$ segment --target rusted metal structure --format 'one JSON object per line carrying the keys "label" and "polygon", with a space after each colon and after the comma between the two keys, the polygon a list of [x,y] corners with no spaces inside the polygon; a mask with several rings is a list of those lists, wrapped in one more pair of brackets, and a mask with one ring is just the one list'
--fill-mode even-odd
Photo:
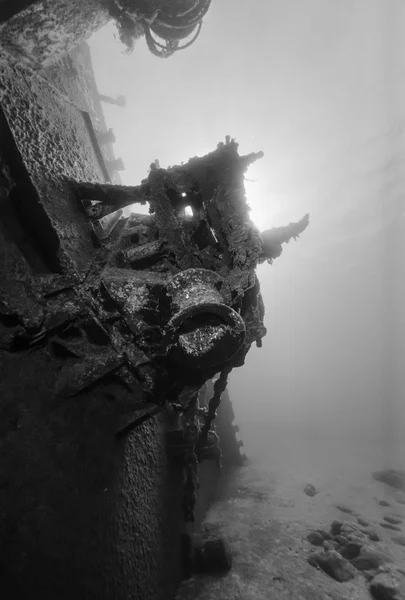
{"label": "rusted metal structure", "polygon": [[[261,153],[240,157],[236,142],[228,138],[211,153],[166,170],[154,162],[146,179],[134,187],[107,184],[90,129],[83,126],[83,113],[25,66],[0,59],[0,421],[0,566],[0,595],[5,598],[153,600],[172,598],[182,575],[183,535],[194,521],[200,467],[212,459],[219,469],[224,461],[214,422],[231,369],[242,365],[252,343],[260,344],[265,333],[263,304],[255,271],[257,263],[279,257],[283,243],[303,232],[309,219],[261,234],[250,220],[244,190],[244,172]],[[134,213],[123,219],[123,209],[133,204],[149,206],[149,214]],[[215,378],[214,387],[204,394],[200,388]]]}
{"label": "rusted metal structure", "polygon": [[113,105],[115,106],[124,107],[126,106],[126,100],[125,96],[121,95],[120,95],[115,98],[112,97],[107,95],[101,94],[99,94],[99,98],[101,102]]}
{"label": "rusted metal structure", "polygon": [[[147,179],[137,188],[75,181],[65,177],[52,180],[26,169],[3,112],[2,125],[7,134],[2,154],[3,172],[9,174],[2,184],[3,238],[2,253],[6,260],[1,289],[2,364],[6,372],[2,411],[14,413],[15,429],[3,439],[3,451],[25,460],[24,439],[35,455],[40,450],[31,431],[20,425],[28,399],[35,385],[34,400],[48,435],[55,435],[55,418],[74,424],[77,419],[83,445],[91,429],[90,413],[97,414],[97,439],[108,447],[125,444],[145,422],[160,414],[166,419],[175,411],[182,416],[176,433],[168,441],[181,437],[179,468],[186,473],[182,506],[184,522],[192,521],[198,481],[198,464],[203,460],[215,458],[221,466],[212,425],[230,370],[241,365],[253,341],[259,345],[266,332],[263,322],[264,312],[255,267],[260,260],[275,258],[265,253],[263,238],[249,218],[243,187],[243,172],[259,155],[239,156],[236,143],[229,139],[208,156],[192,159],[187,164],[164,171],[153,166]],[[6,571],[16,577],[18,564],[28,583],[43,594],[44,574],[32,568],[32,558],[18,524],[16,532],[1,531],[5,548],[16,547],[18,562],[5,562]],[[2,464],[2,480],[9,492],[3,496],[2,513],[18,515],[14,499],[20,499],[8,472],[10,464]],[[211,400],[203,409],[196,402],[201,386],[220,371]],[[117,218],[117,211],[134,202],[150,205],[150,215],[133,214],[127,219]],[[101,599],[112,584],[117,597],[123,598],[126,589],[101,579],[92,581]],[[66,540],[61,530],[58,541],[48,542],[66,561]],[[19,243],[18,231],[27,231],[31,254]],[[51,510],[46,497],[43,504],[45,528],[49,526]],[[80,472],[73,471],[66,479],[76,490]],[[299,223],[289,227],[289,237],[297,235],[304,226]],[[80,597],[82,582],[66,588]],[[71,425],[64,431],[69,445],[72,441]],[[191,206],[193,216],[184,216],[184,205]],[[71,214],[69,226],[61,221],[66,214]],[[28,524],[25,533],[31,539],[34,532]],[[86,505],[86,492],[76,502]],[[22,200],[22,184],[27,190]],[[18,553],[26,553],[23,563]],[[16,268],[21,274],[15,282]],[[105,481],[103,490],[112,484]]]}
{"label": "rusted metal structure", "polygon": [[110,173],[111,172],[120,171],[124,171],[125,169],[125,165],[123,160],[122,157],[112,159],[106,161],[106,165]]}
{"label": "rusted metal structure", "polygon": [[110,128],[106,131],[97,131],[96,134],[98,141],[98,143],[102,146],[105,144],[111,143],[115,143],[116,141],[116,137],[114,132],[112,128]]}

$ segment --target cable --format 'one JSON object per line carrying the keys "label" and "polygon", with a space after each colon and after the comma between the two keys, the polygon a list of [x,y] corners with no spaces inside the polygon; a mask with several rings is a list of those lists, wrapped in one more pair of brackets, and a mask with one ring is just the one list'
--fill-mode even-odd
{"label": "cable", "polygon": [[[109,13],[116,23],[120,40],[127,46],[127,51],[131,52],[134,46],[134,42],[143,31],[149,51],[159,58],[168,58],[178,51],[190,47],[197,39],[201,31],[203,18],[206,14],[211,4],[211,0],[195,0],[190,4],[190,0],[178,0],[173,7],[173,2],[168,3],[162,2],[160,7],[155,12],[152,17],[145,15],[131,16],[119,2],[112,0],[109,5]],[[180,45],[180,41],[192,36],[186,44]],[[154,36],[158,37],[162,42],[157,40]]]}

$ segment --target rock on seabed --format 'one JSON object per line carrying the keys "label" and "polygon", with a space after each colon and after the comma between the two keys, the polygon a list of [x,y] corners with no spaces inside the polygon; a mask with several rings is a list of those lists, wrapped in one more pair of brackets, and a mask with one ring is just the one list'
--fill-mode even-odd
{"label": "rock on seabed", "polygon": [[314,485],[308,483],[305,487],[304,489],[304,493],[308,496],[310,497],[314,497],[317,493],[317,490]]}
{"label": "rock on seabed", "polygon": [[405,490],[405,471],[392,469],[388,469],[380,471],[374,472],[372,475],[374,479],[396,489]]}
{"label": "rock on seabed", "polygon": [[339,582],[345,582],[355,578],[355,570],[352,565],[337,552],[333,551],[329,551],[327,552],[322,552],[311,554],[308,558],[308,562],[313,566],[317,566],[321,569],[328,575]]}
{"label": "rock on seabed", "polygon": [[398,585],[392,577],[385,573],[382,573],[377,575],[371,580],[370,585],[370,592],[373,597],[377,600],[400,600],[398,594],[399,590]]}
{"label": "rock on seabed", "polygon": [[383,518],[383,520],[390,524],[394,525],[398,525],[402,523],[403,519],[398,516],[394,515],[385,515]]}
{"label": "rock on seabed", "polygon": [[325,540],[324,536],[320,533],[316,531],[311,531],[307,536],[307,540],[313,545],[318,546],[322,546]]}

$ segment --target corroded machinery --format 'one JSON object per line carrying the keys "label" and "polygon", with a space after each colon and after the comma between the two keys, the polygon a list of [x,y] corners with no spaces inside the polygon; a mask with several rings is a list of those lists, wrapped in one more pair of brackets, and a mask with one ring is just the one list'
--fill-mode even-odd
{"label": "corroded machinery", "polygon": [[[264,308],[255,271],[256,265],[265,260],[271,262],[282,253],[282,244],[299,235],[309,223],[307,214],[300,222],[260,233],[250,219],[244,191],[244,173],[251,163],[261,157],[261,153],[239,156],[237,143],[228,137],[215,151],[204,157],[191,159],[187,164],[163,170],[153,162],[148,178],[138,187],[114,186],[77,182],[73,184],[83,210],[90,221],[94,238],[100,245],[100,251],[105,253],[105,267],[100,279],[130,326],[138,347],[149,359],[142,368],[149,370],[149,383],[144,384],[144,391],[151,404],[150,410],[140,409],[141,420],[163,408],[188,415],[178,430],[170,432],[172,443],[182,454],[187,469],[185,511],[185,520],[193,520],[193,508],[198,477],[198,463],[205,458],[211,458],[220,463],[217,444],[213,440],[213,422],[231,369],[242,365],[253,341],[259,346],[266,331],[263,321]],[[199,405],[198,392],[202,385],[219,372],[211,400],[202,409]],[[149,215],[133,213],[128,219],[122,219],[122,210],[128,205],[149,204]],[[156,345],[150,344],[153,328]],[[135,418],[130,427],[140,421]]]}
{"label": "corroded machinery", "polygon": [[[134,187],[82,182],[70,182],[92,229],[94,243],[99,245],[100,270],[96,278],[131,330],[135,344],[147,356],[150,372],[164,379],[165,398],[176,398],[185,386],[196,392],[206,380],[218,373],[243,364],[245,355],[253,341],[259,345],[266,331],[263,323],[264,309],[255,272],[256,265],[264,260],[272,260],[281,253],[281,243],[299,235],[309,222],[307,217],[298,223],[260,234],[250,219],[244,192],[244,171],[261,153],[239,157],[237,143],[229,138],[212,153],[204,157],[191,159],[187,164],[163,170],[153,163],[149,175],[140,186]],[[150,205],[149,215],[133,213],[126,219],[122,218],[122,208],[137,204]],[[145,392],[158,403],[160,397],[146,383]],[[107,318],[100,315],[100,319],[105,322]]]}
{"label": "corroded machinery", "polygon": [[[236,141],[228,139],[209,155],[192,159],[185,165],[160,170],[153,162],[148,178],[135,187],[73,181],[62,178],[59,183],[71,203],[77,203],[87,223],[80,235],[84,236],[87,227],[92,256],[84,271],[79,259],[72,260],[71,248],[75,243],[74,231],[54,229],[47,205],[36,208],[47,227],[41,232],[34,230],[43,259],[51,257],[53,273],[27,274],[30,308],[25,303],[23,315],[6,287],[0,294],[4,319],[14,324],[3,338],[3,349],[13,353],[28,351],[46,352],[55,364],[50,370],[48,386],[59,396],[71,396],[82,392],[110,373],[121,379],[122,384],[134,390],[133,403],[115,415],[110,424],[118,435],[168,407],[186,391],[188,400],[194,396],[205,382],[221,371],[218,387],[224,390],[230,369],[242,365],[252,343],[259,345],[266,332],[263,322],[264,308],[255,271],[256,265],[264,260],[271,261],[281,253],[281,243],[299,235],[309,222],[307,216],[299,222],[261,234],[250,219],[244,191],[244,171],[262,153],[239,157]],[[149,214],[132,213],[128,218],[122,218],[122,209],[134,204],[149,205]],[[208,430],[216,409],[207,408]]]}

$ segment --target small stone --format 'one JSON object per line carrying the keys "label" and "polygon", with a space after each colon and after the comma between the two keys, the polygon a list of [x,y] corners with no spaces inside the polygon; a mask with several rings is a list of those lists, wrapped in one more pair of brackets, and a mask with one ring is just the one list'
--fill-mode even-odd
{"label": "small stone", "polygon": [[387,469],[382,471],[374,472],[372,475],[374,479],[385,484],[397,489],[405,489],[405,471],[401,471],[393,469]]}
{"label": "small stone", "polygon": [[307,496],[312,497],[316,495],[317,494],[317,490],[314,485],[308,483],[305,487],[304,490],[304,492]]}
{"label": "small stone", "polygon": [[332,536],[335,536],[340,534],[341,528],[343,525],[342,521],[334,520],[331,525],[331,529],[330,529]]}
{"label": "small stone", "polygon": [[388,502],[385,500],[381,500],[380,502],[379,500],[379,505],[384,507],[388,507],[390,506],[389,502]]}
{"label": "small stone", "polygon": [[367,534],[367,535],[371,542],[372,541],[376,541],[376,542],[380,541],[380,538],[376,532],[372,531]]}
{"label": "small stone", "polygon": [[312,554],[311,556],[311,560],[307,559],[312,566],[316,566],[323,570],[329,576],[337,581],[342,582],[349,581],[355,577],[355,571],[351,564],[338,553],[334,551],[328,551],[328,552]]}
{"label": "small stone", "polygon": [[312,567],[319,568],[318,561],[318,555],[315,553],[313,553],[309,555],[308,554],[307,561]]}
{"label": "small stone", "polygon": [[387,522],[380,522],[380,526],[393,531],[402,531],[400,527],[397,526]]}
{"label": "small stone", "polygon": [[311,531],[307,536],[307,540],[313,545],[318,546],[322,546],[324,542],[324,538],[320,533],[316,531]]}
{"label": "small stone", "polygon": [[384,521],[385,521],[393,525],[397,525],[402,523],[402,518],[398,517],[400,516],[392,515],[387,515],[383,517]]}
{"label": "small stone", "polygon": [[350,508],[344,505],[336,505],[336,508],[340,511],[347,514],[353,514],[354,511]]}
{"label": "small stone", "polygon": [[362,571],[376,569],[383,565],[387,562],[390,562],[390,557],[382,552],[368,548],[362,548],[359,556],[352,561],[353,566],[357,569]]}
{"label": "small stone", "polygon": [[350,542],[345,545],[339,550],[340,554],[345,558],[349,560],[351,560],[359,556],[362,546],[362,545],[356,542]]}
{"label": "small stone", "polygon": [[358,517],[357,521],[359,525],[364,526],[362,527],[367,527],[369,526],[369,522],[361,517]]}
{"label": "small stone", "polygon": [[395,600],[398,596],[398,585],[392,577],[384,573],[382,573],[377,575],[371,580],[370,585],[370,592],[373,597],[377,600]]}
{"label": "small stone", "polygon": [[405,536],[396,536],[391,538],[393,542],[399,545],[404,546],[405,546]]}
{"label": "small stone", "polygon": [[205,540],[199,548],[196,548],[195,557],[195,563],[196,571],[203,573],[216,573],[229,571],[232,567],[232,554],[228,543],[223,539],[222,537]]}
{"label": "small stone", "polygon": [[359,556],[353,560],[352,563],[355,568],[361,571],[364,571],[372,569],[377,569],[379,565],[379,561],[376,557],[372,556]]}

